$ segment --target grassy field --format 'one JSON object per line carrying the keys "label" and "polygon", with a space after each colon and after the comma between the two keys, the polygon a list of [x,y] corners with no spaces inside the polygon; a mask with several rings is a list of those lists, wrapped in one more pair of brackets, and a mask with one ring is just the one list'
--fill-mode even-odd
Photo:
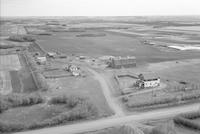
{"label": "grassy field", "polygon": [[69,77],[57,79],[49,79],[48,82],[51,86],[52,91],[49,94],[50,96],[66,94],[73,94],[80,95],[84,97],[89,98],[91,102],[93,102],[96,107],[98,108],[100,115],[101,116],[107,116],[112,114],[112,112],[108,105],[102,92],[102,90],[98,82],[91,77],[92,76],[88,76],[84,78],[74,77]]}

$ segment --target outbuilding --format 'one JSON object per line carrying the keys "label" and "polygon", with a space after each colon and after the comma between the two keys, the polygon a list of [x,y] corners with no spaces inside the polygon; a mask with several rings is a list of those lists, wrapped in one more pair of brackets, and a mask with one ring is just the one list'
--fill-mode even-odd
{"label": "outbuilding", "polygon": [[120,68],[125,67],[126,68],[131,67],[135,67],[136,65],[136,58],[133,56],[129,56],[125,57],[116,57],[112,58],[110,63],[110,67],[115,68]]}
{"label": "outbuilding", "polygon": [[45,58],[47,57],[36,57],[36,59],[37,63],[42,64],[46,64],[47,59]]}
{"label": "outbuilding", "polygon": [[51,58],[55,58],[57,54],[54,52],[49,52],[48,51],[47,56]]}

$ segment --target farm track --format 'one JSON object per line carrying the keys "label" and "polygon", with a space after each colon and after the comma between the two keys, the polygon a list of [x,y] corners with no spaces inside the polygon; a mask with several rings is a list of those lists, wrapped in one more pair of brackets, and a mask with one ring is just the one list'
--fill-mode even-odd
{"label": "farm track", "polygon": [[93,74],[96,79],[97,80],[98,80],[102,88],[103,93],[107,101],[107,102],[113,111],[115,112],[115,116],[123,116],[124,114],[123,110],[122,109],[114,100],[115,100],[113,96],[112,95],[111,91],[107,83],[103,77],[97,72],[92,69],[88,68],[86,69]]}

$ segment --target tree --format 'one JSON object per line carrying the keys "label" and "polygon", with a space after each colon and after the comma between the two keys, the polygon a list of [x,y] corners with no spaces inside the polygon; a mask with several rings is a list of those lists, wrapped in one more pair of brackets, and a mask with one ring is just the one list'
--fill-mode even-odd
{"label": "tree", "polygon": [[139,74],[138,77],[140,80],[144,80],[144,75],[143,74]]}

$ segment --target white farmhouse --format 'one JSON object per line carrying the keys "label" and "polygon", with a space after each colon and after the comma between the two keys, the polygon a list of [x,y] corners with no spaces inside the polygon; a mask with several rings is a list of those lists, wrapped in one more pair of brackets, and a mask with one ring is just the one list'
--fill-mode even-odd
{"label": "white farmhouse", "polygon": [[160,86],[160,78],[154,78],[156,79],[151,79],[143,80],[144,88],[150,88],[153,87],[151,88],[155,87]]}

